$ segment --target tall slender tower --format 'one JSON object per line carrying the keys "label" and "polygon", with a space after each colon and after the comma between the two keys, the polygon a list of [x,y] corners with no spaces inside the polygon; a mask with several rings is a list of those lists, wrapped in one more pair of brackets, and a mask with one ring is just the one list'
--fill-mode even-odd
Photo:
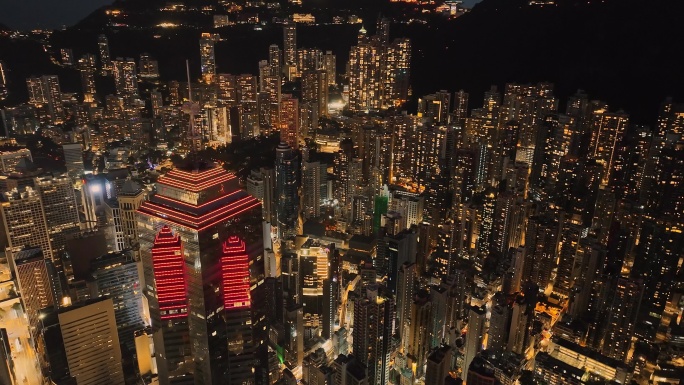
{"label": "tall slender tower", "polygon": [[285,64],[295,65],[297,57],[296,36],[296,24],[292,22],[288,22],[284,24],[283,31],[284,63]]}
{"label": "tall slender tower", "polygon": [[276,150],[276,213],[278,230],[282,239],[294,238],[298,231],[299,201],[298,191],[299,189],[299,176],[300,170],[298,153],[285,143],[281,142]]}
{"label": "tall slender tower", "polygon": [[214,37],[208,33],[202,33],[199,44],[200,46],[201,71],[202,79],[205,83],[210,84],[214,82],[216,75],[216,67]]}
{"label": "tall slender tower", "polygon": [[99,35],[98,40],[98,46],[100,57],[100,61],[103,72],[110,71],[113,67],[113,65],[110,54],[108,40],[105,35]]}

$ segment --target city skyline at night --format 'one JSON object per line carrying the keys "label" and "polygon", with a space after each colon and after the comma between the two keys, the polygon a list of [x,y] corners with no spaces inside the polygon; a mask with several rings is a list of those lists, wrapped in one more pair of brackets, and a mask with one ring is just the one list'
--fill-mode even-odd
{"label": "city skyline at night", "polygon": [[[675,48],[656,37],[684,37],[672,23],[684,3],[662,0],[646,5],[633,0],[484,0],[473,3],[454,0],[291,0],[257,1],[189,0],[119,0],[90,11],[74,2],[68,27],[42,25],[44,15],[20,16],[0,29],[0,384],[5,385],[608,385],[674,385],[684,383],[684,85]],[[35,2],[36,11],[49,12],[49,7]],[[50,23],[68,19],[55,12]],[[14,26],[28,22],[40,28]]]}

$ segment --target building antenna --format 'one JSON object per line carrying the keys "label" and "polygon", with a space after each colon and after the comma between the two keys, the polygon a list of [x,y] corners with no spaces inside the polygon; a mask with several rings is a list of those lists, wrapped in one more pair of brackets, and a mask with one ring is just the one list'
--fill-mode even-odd
{"label": "building antenna", "polygon": [[[189,115],[188,138],[190,141],[190,153],[187,155],[193,159],[189,159],[192,162],[196,161],[196,153],[199,149],[196,148],[197,133],[196,132],[194,118],[199,112],[199,105],[193,102],[192,95],[191,76],[190,78],[189,60],[186,59],[186,72],[188,84],[188,102],[184,103],[181,110]],[[198,165],[196,164],[193,166],[198,167]]]}

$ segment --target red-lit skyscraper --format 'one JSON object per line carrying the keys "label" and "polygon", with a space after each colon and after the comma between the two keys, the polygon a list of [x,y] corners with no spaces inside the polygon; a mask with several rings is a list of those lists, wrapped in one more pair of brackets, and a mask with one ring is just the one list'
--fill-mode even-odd
{"label": "red-lit skyscraper", "polygon": [[[140,247],[145,277],[144,292],[148,300],[157,355],[160,383],[219,384],[254,384],[254,347],[251,328],[258,326],[259,312],[252,304],[259,295],[259,282],[263,282],[263,271],[261,217],[261,203],[241,189],[236,176],[212,164],[190,163],[186,166],[176,168],[158,179],[155,194],[138,209],[137,213]],[[165,327],[183,319],[183,313],[187,314],[189,350],[174,345],[187,343],[165,333]],[[171,354],[183,353],[184,364],[170,362]],[[186,287],[187,307],[183,305],[183,291]]]}

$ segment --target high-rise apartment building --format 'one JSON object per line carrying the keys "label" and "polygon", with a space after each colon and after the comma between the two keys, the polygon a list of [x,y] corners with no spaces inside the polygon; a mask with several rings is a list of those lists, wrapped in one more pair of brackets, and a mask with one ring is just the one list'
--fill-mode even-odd
{"label": "high-rise apartment building", "polygon": [[327,165],[318,161],[314,162],[302,162],[302,207],[303,215],[306,219],[319,217],[321,214],[321,207],[327,197]]}
{"label": "high-rise apartment building", "polygon": [[328,82],[327,78],[328,74],[325,70],[307,70],[302,73],[302,103],[309,103],[317,113],[319,117],[328,116],[328,102],[329,98],[328,93]]}
{"label": "high-rise apartment building", "polygon": [[135,60],[129,58],[125,59],[121,58],[117,58],[113,63],[113,71],[116,90],[117,94],[121,96],[138,96],[138,83]]}
{"label": "high-rise apartment building", "polygon": [[617,147],[620,142],[629,123],[629,116],[623,112],[611,113],[604,109],[600,109],[593,112],[592,117],[592,134],[590,148],[592,157],[601,163],[603,170],[602,177],[602,181],[606,182],[610,180],[610,176],[612,172],[615,161]]}
{"label": "high-rise apartment building", "polygon": [[296,24],[292,22],[286,22],[283,27],[283,63],[290,65],[295,65],[297,58],[297,47],[296,28]]}
{"label": "high-rise apartment building", "polygon": [[394,301],[391,295],[385,292],[384,288],[376,285],[372,285],[366,288],[365,296],[356,300],[354,304],[354,315],[353,350],[359,362],[367,367],[368,385],[378,385],[385,384],[389,382],[391,344],[394,316]]}
{"label": "high-rise apartment building", "polygon": [[280,118],[279,122],[280,124],[281,140],[288,144],[291,148],[298,149],[299,147],[300,126],[299,111],[299,99],[290,94],[284,94],[281,99],[280,106]]}
{"label": "high-rise apartment building", "polygon": [[486,336],[486,309],[482,307],[471,306],[471,307],[468,313],[468,331],[466,336],[465,353],[463,360],[462,377],[466,382],[469,376],[468,369],[478,353],[484,348],[483,343]]}
{"label": "high-rise apartment building", "polygon": [[95,74],[96,70],[96,57],[91,54],[86,54],[78,60],[78,67],[81,77],[81,84],[85,102],[90,102],[94,101],[94,97],[96,94]]}
{"label": "high-rise apartment building", "polygon": [[113,65],[112,60],[110,54],[108,38],[104,35],[99,35],[98,40],[98,44],[100,59],[101,69],[105,72],[111,71],[113,69]]}
{"label": "high-rise apartment building", "polygon": [[202,80],[209,85],[215,81],[216,71],[215,44],[215,39],[213,35],[209,33],[202,33],[199,43],[200,49],[201,70]]}
{"label": "high-rise apartment building", "polygon": [[29,103],[39,107],[45,107],[50,120],[53,124],[58,124],[62,122],[64,118],[64,110],[62,102],[62,95],[58,75],[45,75],[39,78],[26,78],[29,95]]}

